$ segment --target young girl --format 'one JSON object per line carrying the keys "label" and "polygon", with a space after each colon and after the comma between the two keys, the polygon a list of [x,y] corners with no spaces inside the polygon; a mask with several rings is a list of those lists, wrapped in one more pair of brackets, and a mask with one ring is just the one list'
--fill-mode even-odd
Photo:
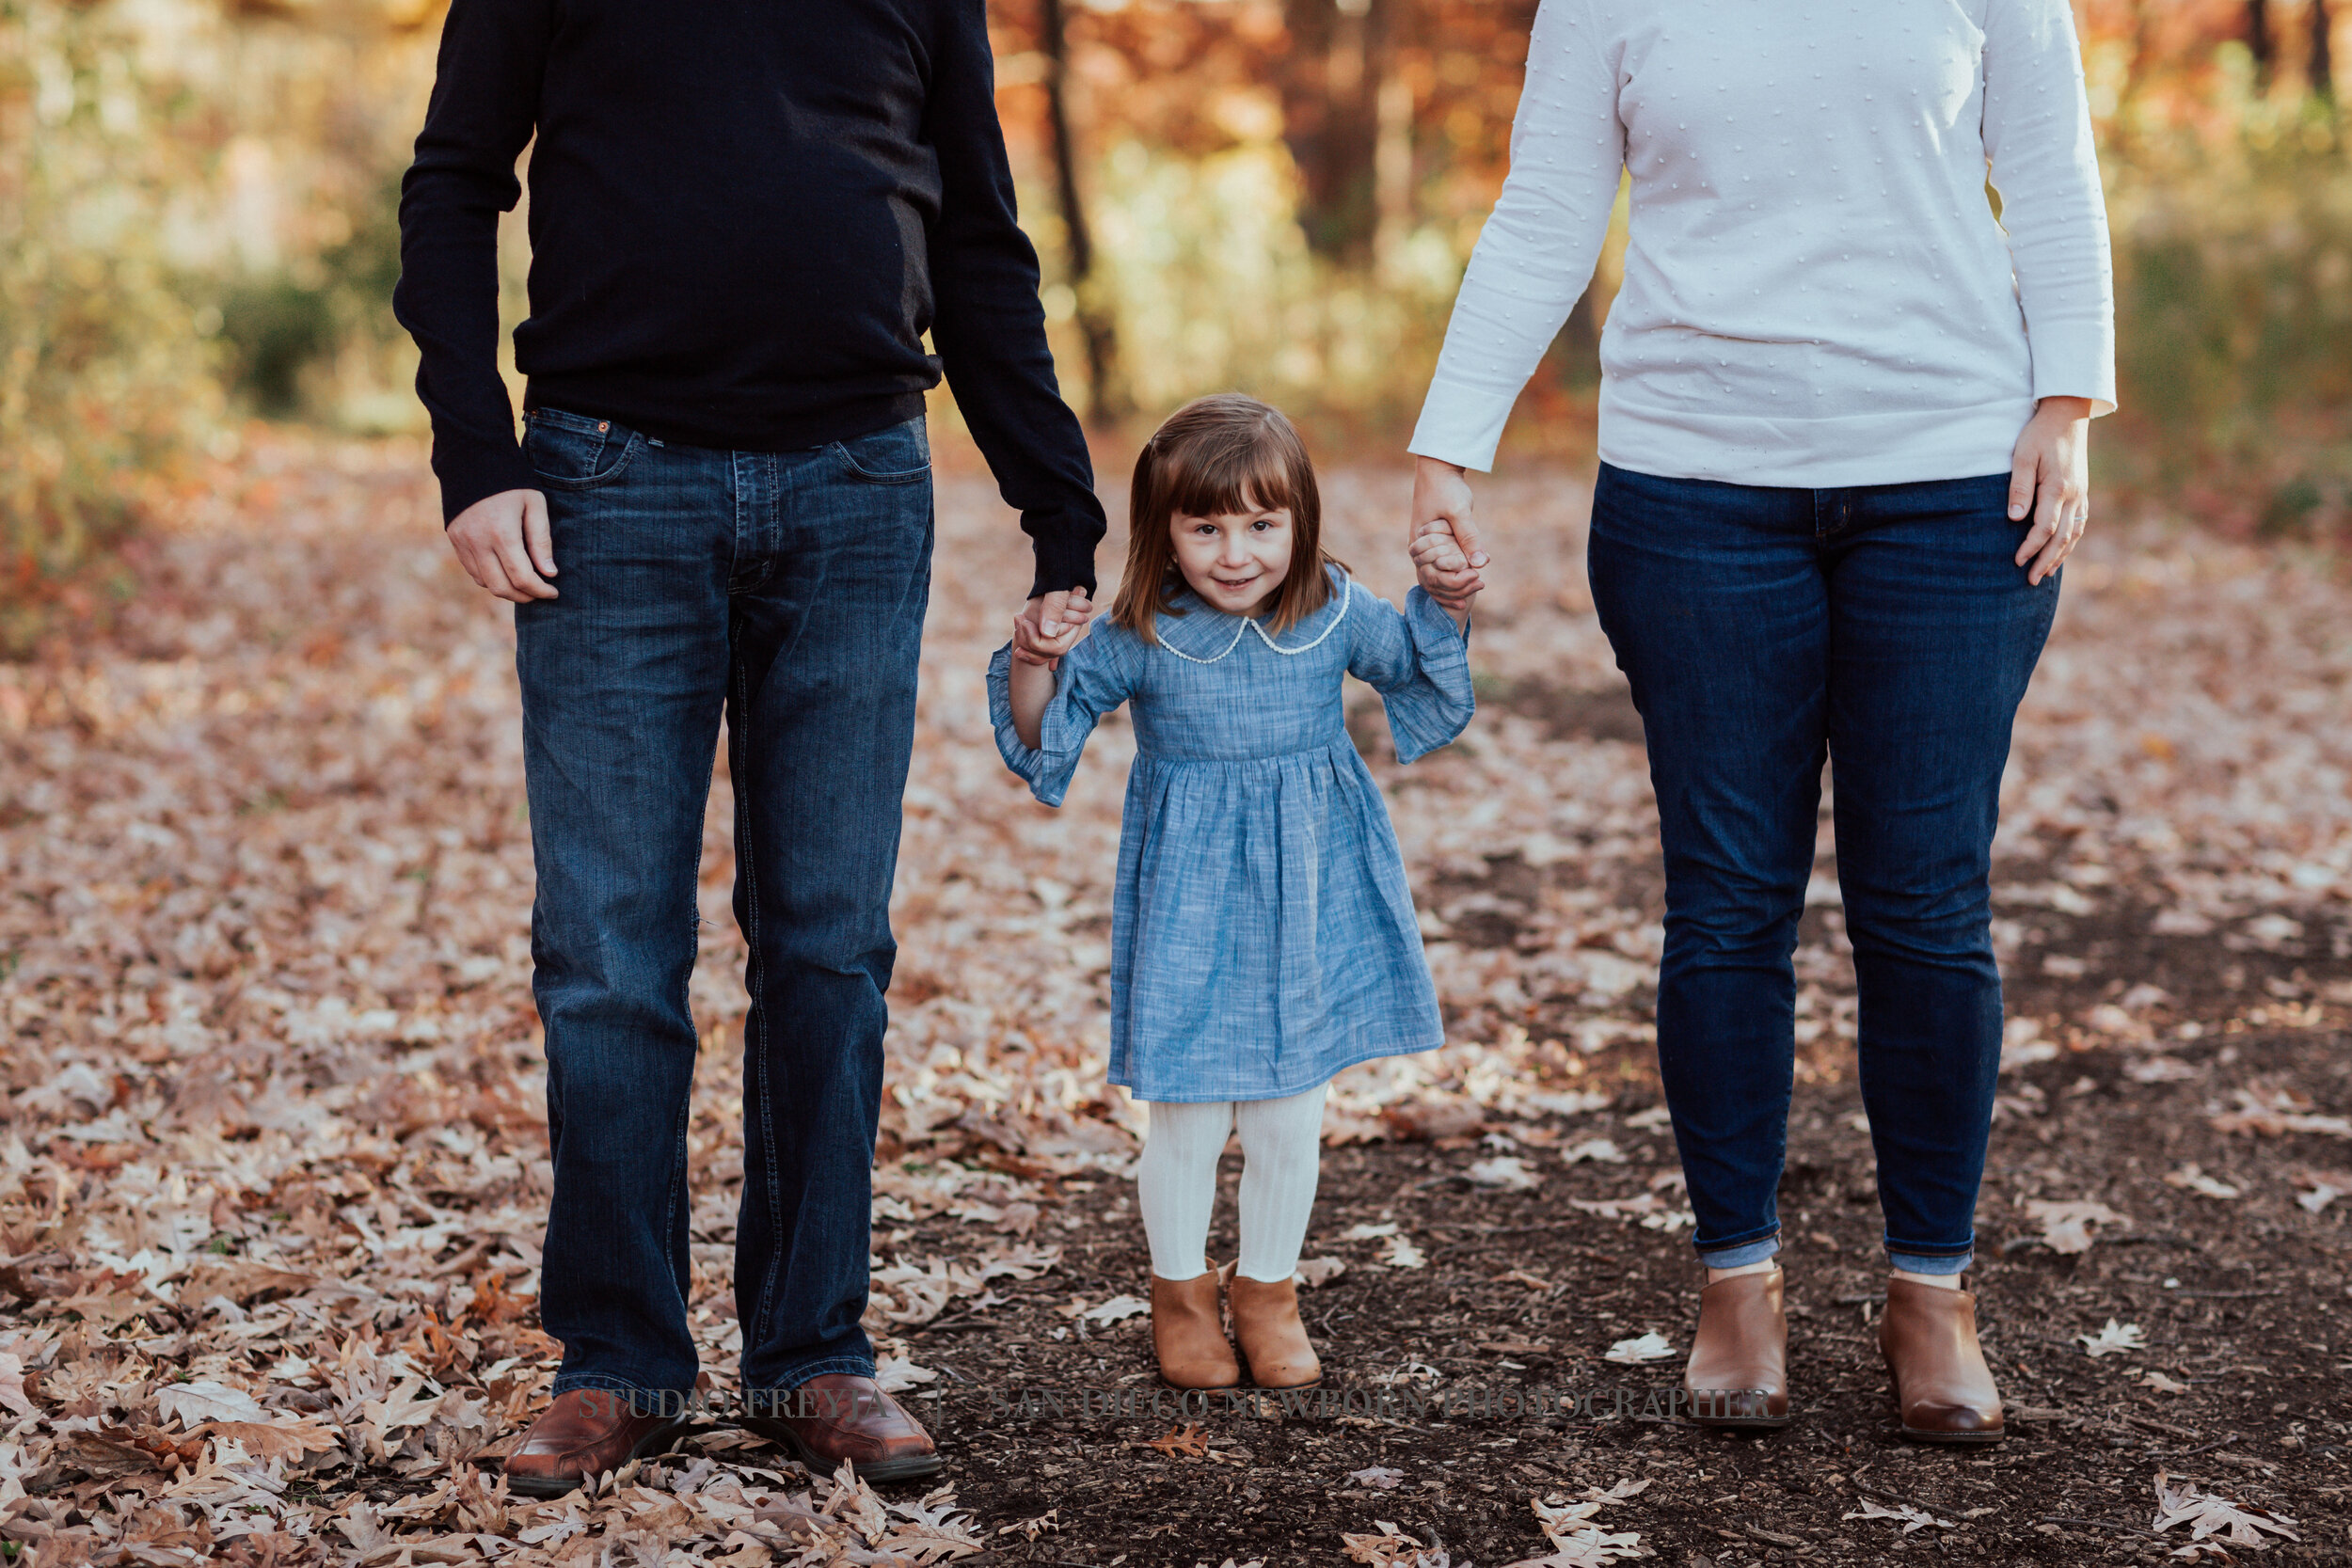
{"label": "young girl", "polygon": [[[1464,641],[1476,575],[1442,525],[1412,544],[1420,579],[1403,613],[1357,586],[1322,547],[1316,480],[1297,434],[1279,411],[1248,397],[1221,394],[1186,404],[1153,436],[1136,462],[1125,577],[1106,625],[1045,639],[1021,621],[988,672],[992,716],[1003,758],[1045,804],[1059,804],[1098,717],[1131,700],[1137,752],[1125,796],[1114,910],[1110,1079],[1151,1105],[1137,1193],[1151,1254],[1153,1343],[1163,1378],[1181,1388],[1234,1386],[1240,1371],[1220,1323],[1219,1280],[1229,1273],[1231,1317],[1254,1382],[1267,1387],[1307,1386],[1322,1375],[1298,1313],[1294,1275],[1316,1187],[1323,1105],[1328,1080],[1350,1064],[1440,1046],[1443,1030],[1405,873],[1381,795],[1343,725],[1342,673],[1354,673],[1383,693],[1398,759],[1406,763],[1458,736],[1474,710]],[[1235,1129],[1244,1149],[1238,1259],[1220,1272],[1204,1259],[1221,1149]]]}

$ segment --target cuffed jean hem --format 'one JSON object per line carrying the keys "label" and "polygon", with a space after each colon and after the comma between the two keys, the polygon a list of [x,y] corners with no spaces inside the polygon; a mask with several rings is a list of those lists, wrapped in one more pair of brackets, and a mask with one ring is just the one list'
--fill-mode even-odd
{"label": "cuffed jean hem", "polygon": [[870,1378],[877,1376],[877,1368],[872,1358],[850,1356],[824,1358],[787,1371],[774,1379],[766,1391],[782,1394],[796,1389],[815,1377],[835,1373]]}
{"label": "cuffed jean hem", "polygon": [[1719,1248],[1705,1248],[1698,1251],[1699,1261],[1710,1268],[1720,1269],[1740,1267],[1767,1259],[1776,1254],[1781,1245],[1778,1232],[1765,1237]]}
{"label": "cuffed jean hem", "polygon": [[1965,1272],[1973,1263],[1973,1251],[1943,1256],[1925,1256],[1897,1252],[1890,1249],[1887,1255],[1892,1268],[1902,1272],[1932,1275],[1956,1275]]}

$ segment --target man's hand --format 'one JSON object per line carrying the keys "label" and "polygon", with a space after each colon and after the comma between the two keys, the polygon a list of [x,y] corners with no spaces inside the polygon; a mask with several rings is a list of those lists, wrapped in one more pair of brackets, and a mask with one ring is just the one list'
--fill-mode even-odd
{"label": "man's hand", "polygon": [[2063,562],[2082,538],[2088,523],[2088,428],[2091,404],[2086,397],[2043,397],[2014,446],[2008,512],[2011,521],[2023,521],[2030,513],[2034,521],[2014,557],[2017,565],[2027,566],[2028,582],[2037,585]]}
{"label": "man's hand", "polygon": [[1476,531],[1471,519],[1474,502],[1463,467],[1427,456],[1417,456],[1408,544],[1419,561],[1420,541],[1441,532],[1456,545],[1467,564],[1467,575],[1450,574],[1442,587],[1423,580],[1429,594],[1456,618],[1467,610],[1470,598],[1484,587],[1476,570],[1488,563],[1488,557],[1478,546]]}
{"label": "man's hand", "polygon": [[448,525],[447,535],[462,565],[480,586],[499,597],[517,604],[558,597],[556,589],[545,579],[556,576],[548,508],[544,494],[534,489],[515,489],[489,496],[471,504]]}
{"label": "man's hand", "polygon": [[1011,653],[1016,661],[1056,668],[1059,657],[1073,647],[1095,610],[1087,590],[1082,587],[1032,598],[1016,620]]}

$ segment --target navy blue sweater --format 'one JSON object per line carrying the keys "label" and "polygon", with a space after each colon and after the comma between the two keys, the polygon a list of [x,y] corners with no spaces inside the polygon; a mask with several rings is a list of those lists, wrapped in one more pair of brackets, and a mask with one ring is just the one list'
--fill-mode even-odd
{"label": "navy blue sweater", "polygon": [[869,433],[916,416],[943,371],[1005,497],[1036,544],[1036,593],[1093,584],[1092,553],[1104,526],[1081,427],[1059,395],[1044,332],[1036,253],[1016,223],[1013,189],[995,108],[983,0],[453,0],[440,45],[436,85],[401,200],[403,270],[394,310],[421,346],[420,394],[431,415],[446,519],[497,491],[534,486],[497,365],[497,217],[520,197],[516,160],[530,143],[530,316],[515,334],[528,403],[610,419],[670,442],[722,449],[790,451]]}

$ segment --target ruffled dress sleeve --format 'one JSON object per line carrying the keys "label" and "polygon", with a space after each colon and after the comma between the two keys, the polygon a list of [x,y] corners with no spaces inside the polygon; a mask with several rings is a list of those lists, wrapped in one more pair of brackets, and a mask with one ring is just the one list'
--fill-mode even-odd
{"label": "ruffled dress sleeve", "polygon": [[1418,585],[1407,593],[1405,611],[1359,589],[1357,593],[1348,671],[1382,693],[1398,762],[1408,763],[1454,739],[1467,727],[1475,708],[1465,631]]}
{"label": "ruffled dress sleeve", "polygon": [[1060,805],[1088,739],[1101,715],[1118,706],[1129,694],[1128,668],[1116,644],[1117,631],[1099,621],[1057,665],[1056,691],[1041,717],[1039,748],[1025,746],[1014,725],[1010,701],[1011,645],[1009,641],[993,655],[987,675],[990,713],[999,752],[1009,769],[1028,783],[1035,798],[1047,805]]}

